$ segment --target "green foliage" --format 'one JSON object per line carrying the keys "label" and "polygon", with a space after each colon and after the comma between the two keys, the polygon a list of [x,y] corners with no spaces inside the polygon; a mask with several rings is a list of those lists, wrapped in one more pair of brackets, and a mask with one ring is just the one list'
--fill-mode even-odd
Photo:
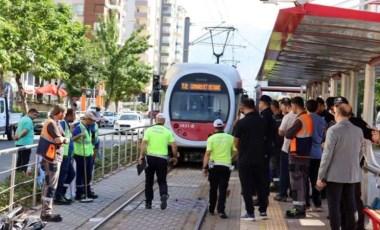
{"label": "green foliage", "polygon": [[80,50],[86,40],[85,35],[87,31],[85,27],[79,22],[74,20],[70,8],[62,4],[57,4],[50,0],[3,0],[0,6],[0,61],[4,70],[12,71],[16,75],[16,79],[23,104],[24,113],[27,108],[22,84],[20,80],[21,74],[30,71],[45,79],[66,79],[70,76],[62,68],[63,63],[70,63],[72,56]]}
{"label": "green foliage", "polygon": [[152,70],[149,66],[140,61],[139,55],[145,52],[149,48],[148,37],[140,35],[142,30],[135,31],[131,35],[123,44],[119,44],[119,32],[116,21],[116,16],[112,12],[108,18],[103,18],[100,23],[99,30],[95,31],[94,38],[94,42],[102,57],[104,68],[103,75],[105,82],[107,94],[106,97],[106,109],[111,101],[119,101],[124,99],[129,95],[138,94],[149,80]]}
{"label": "green foliage", "polygon": [[[114,171],[118,169],[118,162],[117,162],[119,154],[118,153],[120,150],[120,166],[122,167],[127,165],[131,163],[130,154],[131,151],[130,142],[127,142],[127,144],[121,144],[120,147],[116,146],[113,147],[113,151],[112,153],[111,148],[106,148],[106,150],[104,154],[104,174],[107,175],[114,172]],[[93,177],[95,182],[96,181],[102,179],[103,177],[101,170],[102,164],[102,160],[100,159],[95,160],[95,164],[94,168],[95,168]],[[134,154],[132,156],[132,161],[133,161],[137,160],[138,154],[135,147],[134,146],[133,152],[134,150]],[[125,155],[125,152],[127,152],[127,155]],[[124,149],[127,148],[127,150]]]}
{"label": "green foliage", "polygon": [[13,112],[16,113],[22,113],[23,111],[22,112],[22,107],[16,104],[13,104]]}
{"label": "green foliage", "polygon": [[[32,207],[33,182],[33,173],[23,174],[25,173],[16,173],[15,184],[19,186],[15,186],[14,195],[14,201],[16,202],[15,207],[19,206],[28,207]],[[9,192],[4,192],[6,193],[0,194],[0,209],[2,209],[8,206],[9,204]],[[10,178],[7,178],[5,181],[0,183],[0,191],[4,191],[10,187]],[[40,201],[41,196],[37,194],[37,203],[41,202]],[[39,189],[37,189],[37,193],[39,193],[42,191]],[[25,199],[24,200],[25,197],[29,197]]]}

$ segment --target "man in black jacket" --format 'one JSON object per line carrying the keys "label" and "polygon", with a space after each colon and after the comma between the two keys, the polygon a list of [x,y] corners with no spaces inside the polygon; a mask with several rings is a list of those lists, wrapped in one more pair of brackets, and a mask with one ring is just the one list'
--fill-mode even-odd
{"label": "man in black jacket", "polygon": [[267,219],[267,212],[269,190],[268,186],[269,176],[269,169],[266,163],[268,160],[265,150],[266,146],[265,143],[267,128],[263,118],[261,118],[255,108],[255,102],[251,99],[244,99],[241,104],[242,110],[245,115],[245,117],[238,121],[235,126],[234,139],[234,143],[239,152],[238,162],[239,178],[241,182],[242,189],[242,193],[247,213],[241,217],[244,220],[255,220],[253,200],[252,198],[254,189],[255,187],[258,196],[260,217],[263,219]]}

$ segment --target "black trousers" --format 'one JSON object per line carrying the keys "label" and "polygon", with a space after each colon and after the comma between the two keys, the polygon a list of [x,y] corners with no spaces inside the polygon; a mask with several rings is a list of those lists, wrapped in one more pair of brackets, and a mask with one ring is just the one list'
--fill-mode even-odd
{"label": "black trousers", "polygon": [[[16,171],[18,172],[22,172],[26,173],[27,171],[28,166],[30,158],[31,153],[31,149],[26,149],[22,150],[19,150],[17,154]],[[16,147],[23,147],[20,145],[16,145]]]}
{"label": "black trousers", "polygon": [[[225,210],[226,192],[227,192],[228,184],[230,176],[230,170],[228,167],[224,166],[215,165],[212,169],[209,169],[209,174],[208,179],[210,184],[209,197],[209,210],[214,210],[217,202],[217,212],[220,213],[224,212]],[[218,189],[219,191],[219,197],[218,194]]]}
{"label": "black trousers", "polygon": [[92,193],[91,186],[90,186],[92,179],[92,174],[94,162],[92,156],[88,156],[86,157],[77,155],[73,155],[76,162],[76,197],[80,197],[84,194],[87,196]]}
{"label": "black trousers", "polygon": [[[355,199],[356,209],[358,213],[358,218],[356,226],[356,230],[365,230],[365,223],[364,206],[363,202],[361,198],[361,183],[359,182],[360,183],[355,183]],[[346,229],[345,227],[345,223],[346,217],[344,211],[341,216],[342,222],[342,229]],[[342,199],[341,204],[341,210],[344,210],[344,202]]]}
{"label": "black trousers", "polygon": [[268,162],[262,162],[262,164],[253,165],[249,163],[239,160],[239,168],[238,168],[240,183],[241,181],[242,193],[245,204],[245,207],[248,214],[254,214],[253,195],[254,189],[256,189],[258,198],[259,206],[259,212],[266,212],[269,203],[268,199],[269,193],[269,166]]}
{"label": "black trousers", "polygon": [[147,162],[148,166],[145,170],[145,179],[146,177],[145,186],[145,192],[146,202],[150,202],[153,200],[154,196],[153,188],[154,180],[154,176],[156,173],[157,177],[157,182],[159,186],[159,188],[160,196],[169,194],[168,193],[167,179],[167,171],[168,161],[165,159],[157,157],[151,156],[147,156]]}
{"label": "black trousers", "polygon": [[[330,226],[332,230],[340,230],[341,225],[343,230],[355,230],[356,228],[355,211],[356,213],[355,192],[355,184],[327,182],[326,191],[327,191],[328,209],[329,210]],[[342,215],[345,215],[344,222],[343,224],[342,220]]]}
{"label": "black trousers", "polygon": [[311,183],[312,193],[312,199],[315,207],[321,207],[322,204],[321,199],[321,192],[319,191],[315,188],[318,177],[318,172],[320,164],[321,159],[310,159],[309,164],[309,175],[308,182],[309,182],[306,187],[306,206],[309,207],[311,206],[310,201],[309,195],[310,193],[310,186],[309,186]]}
{"label": "black trousers", "polygon": [[284,197],[288,197],[288,191],[290,188],[290,182],[288,164],[289,166],[289,154],[283,151],[282,150],[280,157],[280,190],[279,195]]}

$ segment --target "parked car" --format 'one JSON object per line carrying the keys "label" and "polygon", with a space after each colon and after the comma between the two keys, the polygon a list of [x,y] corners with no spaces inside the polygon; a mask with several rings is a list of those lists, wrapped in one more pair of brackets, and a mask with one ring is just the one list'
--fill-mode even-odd
{"label": "parked car", "polygon": [[[160,110],[153,110],[153,117],[154,119],[159,112],[160,114]],[[148,118],[150,118],[151,114],[151,111],[147,111],[146,116]]]}
{"label": "parked car", "polygon": [[34,132],[36,135],[40,135],[42,130],[43,122],[48,118],[49,114],[49,112],[45,111],[39,111],[37,116],[38,117],[33,120],[34,126]]}
{"label": "parked car", "polygon": [[108,126],[112,126],[114,125],[117,118],[117,116],[116,112],[106,111],[103,113],[103,117],[105,120],[105,125]]}
{"label": "parked car", "polygon": [[[140,114],[133,112],[129,112],[127,113],[123,113],[119,115],[114,125],[114,130],[117,131],[129,128],[133,128],[146,125]],[[136,133],[139,131],[138,130],[134,130],[134,133]],[[142,131],[143,130],[139,130],[141,133]]]}
{"label": "parked car", "polygon": [[0,135],[6,135],[8,140],[12,140],[14,139],[15,131],[16,131],[18,122],[20,121],[22,117],[22,113],[14,113],[10,112],[10,108],[12,107],[12,103],[8,101],[7,97],[0,97]]}

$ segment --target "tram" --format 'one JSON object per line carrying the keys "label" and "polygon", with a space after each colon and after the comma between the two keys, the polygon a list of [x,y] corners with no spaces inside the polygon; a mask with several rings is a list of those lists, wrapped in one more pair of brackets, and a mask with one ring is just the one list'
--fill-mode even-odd
{"label": "tram", "polygon": [[163,79],[162,87],[165,93],[161,110],[167,115],[165,125],[174,132],[175,141],[178,147],[179,156],[181,161],[192,161],[196,162],[201,161],[205,150],[207,138],[214,132],[213,121],[220,118],[225,124],[225,132],[230,133],[232,132],[234,120],[242,92],[242,82],[238,71],[234,68],[229,66],[213,64],[198,64],[184,63],[174,65],[168,70]]}

